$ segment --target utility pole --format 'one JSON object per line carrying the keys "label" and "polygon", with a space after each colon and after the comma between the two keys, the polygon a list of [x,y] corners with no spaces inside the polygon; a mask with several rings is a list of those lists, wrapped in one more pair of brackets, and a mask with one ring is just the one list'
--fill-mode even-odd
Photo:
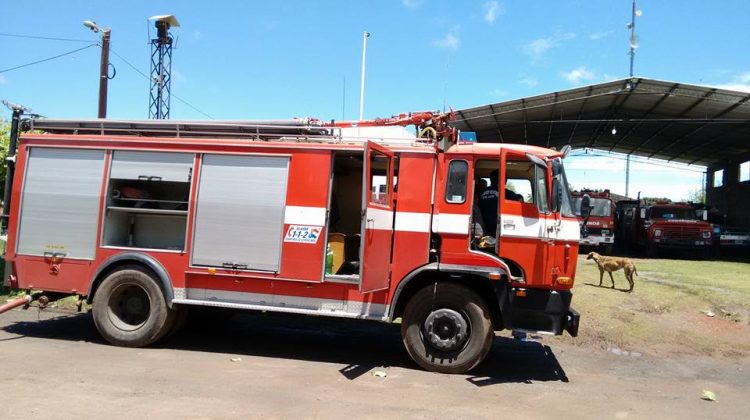
{"label": "utility pole", "polygon": [[[634,59],[636,51],[638,47],[638,39],[635,33],[635,25],[636,17],[642,16],[642,11],[636,8],[636,0],[632,0],[631,21],[627,26],[630,31],[629,44],[630,49],[629,52],[630,57],[629,76],[632,78],[634,74]],[[631,155],[627,153],[625,181],[625,195],[628,196],[629,191],[630,163]]]}
{"label": "utility pole", "polygon": [[96,33],[101,32],[101,51],[100,66],[99,87],[98,110],[98,118],[102,119],[106,118],[107,108],[107,103],[109,59],[111,28],[102,28],[97,25],[96,22],[87,20],[82,22],[84,26]]}
{"label": "utility pole", "polygon": [[642,11],[636,8],[636,0],[632,0],[631,22],[627,26],[630,31],[629,43],[630,49],[629,53],[630,57],[630,61],[629,76],[633,78],[634,72],[634,58],[636,50],[638,47],[638,39],[635,33],[635,27],[636,17],[642,16]]}
{"label": "utility pole", "polygon": [[631,155],[627,153],[626,161],[626,165],[625,184],[625,197],[629,197],[630,167]]}
{"label": "utility pole", "polygon": [[107,110],[108,80],[109,55],[111,30],[108,28],[102,30],[102,37],[100,69],[99,99],[98,108],[98,118],[106,118]]}
{"label": "utility pole", "polygon": [[366,55],[366,51],[367,39],[370,35],[370,33],[364,30],[363,35],[362,62],[361,69],[360,101],[359,114],[359,120],[363,120],[364,101],[365,83],[365,73]]}

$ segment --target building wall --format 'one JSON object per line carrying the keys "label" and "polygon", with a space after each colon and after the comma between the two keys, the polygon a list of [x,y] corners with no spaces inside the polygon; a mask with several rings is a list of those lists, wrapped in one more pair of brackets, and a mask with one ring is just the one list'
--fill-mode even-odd
{"label": "building wall", "polygon": [[[746,155],[736,160],[728,162],[722,165],[717,165],[708,167],[706,179],[706,204],[716,208],[722,212],[725,216],[726,226],[741,227],[746,227],[750,228],[750,181],[739,182],[740,168],[740,164],[750,160],[750,155]],[[723,178],[723,185],[719,187],[714,187],[714,175],[716,170],[724,169]]]}

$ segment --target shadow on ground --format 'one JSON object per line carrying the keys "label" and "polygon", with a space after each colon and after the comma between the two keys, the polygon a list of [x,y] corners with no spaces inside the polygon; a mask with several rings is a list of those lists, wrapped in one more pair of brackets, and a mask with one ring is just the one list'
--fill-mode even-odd
{"label": "shadow on ground", "polygon": [[[224,322],[208,326],[193,322],[187,324],[182,332],[154,347],[190,351],[225,353],[239,355],[295,359],[346,365],[338,371],[349,380],[354,380],[376,367],[399,367],[409,369],[418,369],[403,347],[398,325],[370,322],[309,317],[242,313],[234,316]],[[485,362],[466,376],[466,380],[479,387],[505,383],[531,383],[535,381],[569,381],[551,348],[537,342],[516,340],[504,337],[496,337],[495,342]],[[96,332],[90,314],[78,314],[37,321],[19,321],[0,327],[4,332],[24,337],[106,344]]]}

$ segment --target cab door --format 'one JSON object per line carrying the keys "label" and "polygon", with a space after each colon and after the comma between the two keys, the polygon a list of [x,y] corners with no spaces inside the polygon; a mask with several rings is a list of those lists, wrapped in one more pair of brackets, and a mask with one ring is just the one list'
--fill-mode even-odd
{"label": "cab door", "polygon": [[361,292],[373,292],[389,288],[394,215],[393,192],[394,153],[385,147],[368,141],[366,145],[364,160],[362,230],[360,253],[360,283],[359,288]]}
{"label": "cab door", "polygon": [[511,260],[518,264],[524,272],[528,285],[543,284],[547,276],[549,265],[548,245],[549,241],[548,224],[554,223],[550,219],[546,164],[541,159],[502,150],[500,164],[498,220],[498,255]]}

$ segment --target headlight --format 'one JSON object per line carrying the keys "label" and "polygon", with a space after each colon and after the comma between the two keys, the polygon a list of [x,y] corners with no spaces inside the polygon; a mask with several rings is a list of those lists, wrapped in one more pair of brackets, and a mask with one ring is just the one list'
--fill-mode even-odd
{"label": "headlight", "polygon": [[702,236],[706,239],[711,238],[711,232],[709,231],[704,231]]}
{"label": "headlight", "polygon": [[662,233],[661,229],[655,229],[653,232],[654,237],[660,237]]}

